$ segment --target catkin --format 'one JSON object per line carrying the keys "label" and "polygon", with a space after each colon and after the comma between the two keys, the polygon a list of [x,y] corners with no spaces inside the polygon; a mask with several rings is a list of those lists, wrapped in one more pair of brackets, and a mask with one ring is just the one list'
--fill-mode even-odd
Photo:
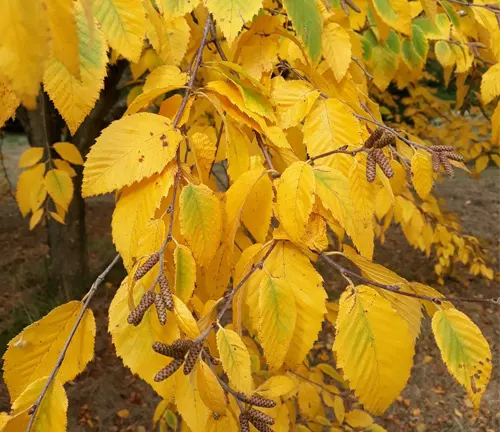
{"label": "catkin", "polygon": [[364,145],[365,148],[370,149],[374,146],[377,141],[381,138],[384,133],[384,131],[382,128],[378,127],[368,138],[365,142]]}
{"label": "catkin", "polygon": [[271,425],[275,424],[274,423],[274,419],[267,414],[261,411],[252,408],[247,411],[249,418],[252,423],[254,423],[254,421],[261,422]]}
{"label": "catkin", "polygon": [[464,157],[456,153],[452,152],[445,152],[447,153],[443,153],[447,158],[455,161],[462,162],[464,161]]}
{"label": "catkin", "polygon": [[250,419],[250,421],[256,429],[260,432],[273,432],[273,430],[264,422],[256,420]]}
{"label": "catkin", "polygon": [[435,152],[433,152],[431,153],[432,157],[432,163],[433,171],[435,172],[439,172],[440,164],[440,159],[437,153]]}
{"label": "catkin", "polygon": [[213,356],[208,349],[205,349],[204,353],[212,365],[217,366],[221,364],[221,361]]}
{"label": "catkin", "polygon": [[177,339],[179,340],[175,340],[172,344],[172,347],[177,350],[177,352],[183,356],[190,350],[193,344],[193,340],[183,339]]}
{"label": "catkin", "polygon": [[157,252],[152,255],[147,259],[145,263],[140,266],[137,270],[134,276],[134,280],[136,281],[140,279],[146,275],[153,267],[159,260],[160,256],[161,255]]}
{"label": "catkin", "polygon": [[160,382],[166,379],[171,376],[174,372],[178,370],[181,365],[183,364],[183,360],[181,359],[174,359],[173,361],[169,363],[166,367],[162,369],[155,375],[154,380],[156,382]]}
{"label": "catkin", "polygon": [[147,291],[143,296],[141,300],[137,306],[131,311],[127,319],[127,322],[135,326],[139,325],[145,313],[150,306],[155,302],[156,294],[151,291]]}
{"label": "catkin", "polygon": [[384,131],[381,137],[378,141],[375,142],[374,147],[377,148],[382,148],[395,142],[395,137],[393,133],[386,131]]}
{"label": "catkin", "polygon": [[394,174],[393,168],[392,167],[389,161],[385,156],[381,149],[374,149],[373,151],[375,159],[377,163],[387,178],[392,178]]}
{"label": "catkin", "polygon": [[371,183],[375,180],[376,174],[376,161],[372,150],[368,154],[367,158],[366,169],[366,177],[367,181]]}
{"label": "catkin", "polygon": [[451,146],[445,145],[433,145],[429,146],[429,148],[430,150],[438,152],[447,152],[452,151],[455,149]]}
{"label": "catkin", "polygon": [[160,354],[170,357],[177,358],[178,356],[178,351],[171,345],[166,344],[161,342],[155,342],[152,347],[154,351]]}
{"label": "catkin", "polygon": [[276,402],[270,399],[267,399],[261,396],[255,395],[248,397],[242,393],[238,393],[238,399],[239,399],[243,402],[250,404],[254,406],[265,408],[272,408],[276,406]]}
{"label": "catkin", "polygon": [[447,155],[443,153],[439,153],[439,156],[440,162],[443,167],[450,178],[453,178],[454,176],[454,172],[452,166],[449,162],[446,156]]}
{"label": "catkin", "polygon": [[239,421],[240,431],[243,432],[250,432],[249,420],[247,414],[245,413],[241,413],[239,416]]}
{"label": "catkin", "polygon": [[184,364],[184,374],[187,375],[191,373],[198,359],[200,353],[203,347],[203,346],[202,342],[198,342],[194,343],[189,351]]}
{"label": "catkin", "polygon": [[361,9],[351,0],[344,0],[355,12],[360,13],[361,13]]}
{"label": "catkin", "polygon": [[155,305],[157,313],[158,319],[161,325],[165,325],[167,321],[167,313],[163,297],[161,294],[157,294],[155,298]]}
{"label": "catkin", "polygon": [[159,279],[160,291],[161,295],[162,295],[164,303],[166,307],[169,311],[173,311],[174,305],[173,298],[167,278],[162,274]]}

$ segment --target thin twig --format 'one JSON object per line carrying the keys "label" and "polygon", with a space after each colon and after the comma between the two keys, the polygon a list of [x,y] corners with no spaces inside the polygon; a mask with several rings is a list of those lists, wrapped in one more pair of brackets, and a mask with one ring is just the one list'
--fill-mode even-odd
{"label": "thin twig", "polygon": [[[289,373],[296,376],[301,379],[319,387],[320,388],[325,391],[328,392],[333,395],[337,395],[336,394],[327,388],[320,384],[303,376],[304,375],[298,374],[298,373],[291,370],[288,370]],[[338,382],[343,385],[344,384],[336,380]]]}
{"label": "thin twig", "polygon": [[314,162],[314,161],[334,154],[347,154],[353,156],[357,155],[356,154],[365,150],[364,146],[357,148],[353,150],[347,150],[348,145],[346,145],[334,150],[332,150],[318,155],[313,157],[309,158],[307,162],[309,163]]}
{"label": "thin twig", "polygon": [[351,58],[368,78],[373,81],[373,77],[366,69],[361,63],[360,60],[356,57],[352,56]]}
{"label": "thin twig", "polygon": [[270,169],[274,172],[273,175],[275,176],[278,174],[274,167],[273,162],[272,164],[271,158],[266,148],[261,135],[257,132],[255,132],[255,136],[258,144],[265,158],[267,164]]}
{"label": "thin twig", "polygon": [[213,38],[213,42],[215,43],[216,49],[219,55],[223,61],[227,61],[228,59],[225,54],[220,43],[219,38],[218,40],[216,29],[214,23],[212,19],[210,26],[211,33]]}
{"label": "thin twig", "polygon": [[212,162],[208,177],[210,178],[210,176],[211,176],[217,155],[220,144],[223,131],[224,127],[224,123],[221,123],[221,126],[219,130],[217,135],[216,148],[214,156],[214,160]]}
{"label": "thin twig", "polygon": [[103,281],[106,276],[120,259],[120,255],[118,253],[113,260],[108,266],[97,278],[86,295],[85,296],[85,301],[79,314],[55,365],[41,393],[34,404],[32,406],[30,410],[31,416],[26,432],[30,432],[31,429],[34,423],[37,411],[51,383],[55,377],[62,364],[69,346],[90,303],[99,286]]}

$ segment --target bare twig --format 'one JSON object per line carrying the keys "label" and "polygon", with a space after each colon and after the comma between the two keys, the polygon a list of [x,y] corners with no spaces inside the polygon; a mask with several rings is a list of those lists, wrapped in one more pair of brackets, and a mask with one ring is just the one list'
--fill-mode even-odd
{"label": "bare twig", "polygon": [[277,172],[274,167],[269,154],[266,148],[261,135],[257,132],[255,132],[255,136],[258,144],[265,158],[267,164],[269,168],[273,171],[276,176]]}
{"label": "bare twig", "polygon": [[210,177],[211,176],[217,155],[220,144],[221,139],[224,128],[224,123],[221,123],[221,126],[219,130],[217,135],[216,148],[214,156],[214,160],[212,162],[208,177]]}
{"label": "bare twig", "polygon": [[348,145],[346,145],[337,149],[326,152],[313,157],[309,158],[308,163],[315,162],[313,161],[335,154],[347,154],[353,156],[362,151],[366,148],[362,147],[357,148],[353,150],[347,150]]}
{"label": "bare twig", "polygon": [[103,281],[106,276],[120,259],[120,255],[118,253],[113,260],[104,271],[100,274],[92,285],[85,297],[85,301],[79,314],[54,367],[41,393],[34,404],[32,406],[30,410],[31,416],[26,432],[30,432],[32,427],[33,426],[37,411],[44,397],[48,390],[51,383],[55,377],[62,364],[70,344],[86,311],[87,310],[92,299],[99,286]]}
{"label": "bare twig", "polygon": [[212,19],[210,26],[210,30],[213,38],[213,42],[215,43],[216,49],[219,54],[219,55],[223,61],[227,61],[228,59],[225,54],[220,43],[219,38],[218,40],[216,29],[214,23]]}
{"label": "bare twig", "polygon": [[368,72],[357,57],[352,56],[351,58],[356,64],[370,80],[373,80],[373,76]]}

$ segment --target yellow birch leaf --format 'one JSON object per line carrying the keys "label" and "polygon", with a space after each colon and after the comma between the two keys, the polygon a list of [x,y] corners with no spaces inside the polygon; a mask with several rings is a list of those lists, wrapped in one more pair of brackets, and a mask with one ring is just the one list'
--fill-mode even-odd
{"label": "yellow birch leaf", "polygon": [[114,122],[104,130],[91,149],[85,163],[82,191],[84,197],[106,193],[124,187],[160,172],[174,157],[179,144],[182,139],[182,135],[172,127],[170,120],[160,115],[149,113],[138,113],[123,118]]}
{"label": "yellow birch leaf", "polygon": [[183,188],[180,198],[180,211],[179,216],[182,235],[185,237],[196,260],[200,266],[204,267],[209,265],[216,253],[220,242],[222,231],[222,206],[219,199],[212,190],[205,185],[197,185],[189,184]]}
{"label": "yellow birch leaf", "polygon": [[130,61],[135,62],[139,61],[146,29],[146,20],[144,7],[141,0],[93,0],[92,10],[100,25],[111,47]]}
{"label": "yellow birch leaf", "polygon": [[18,97],[34,105],[34,98],[39,92],[39,84],[43,77],[44,65],[48,55],[49,47],[49,36],[47,18],[45,6],[42,2],[34,2],[30,0],[5,0],[2,4],[2,12],[0,16],[0,32],[2,36],[0,42],[0,68],[2,75],[8,78],[11,87]]}
{"label": "yellow birch leaf", "polygon": [[216,153],[216,144],[204,133],[197,132],[190,136],[189,137],[189,142],[190,148],[193,153],[196,162],[196,166],[199,178],[203,183],[207,184],[210,172]]}
{"label": "yellow birch leaf", "polygon": [[175,18],[182,16],[192,11],[195,6],[196,8],[198,1],[173,0],[159,0],[158,5],[161,9],[165,17],[169,20]]}
{"label": "yellow birch leaf", "polygon": [[[16,399],[26,388],[30,384],[42,377],[49,375],[54,367],[73,326],[82,308],[82,303],[78,301],[73,301],[57,307],[44,317],[27,327],[9,342],[7,350],[3,356],[4,364],[4,379],[7,385],[12,400]],[[94,354],[95,322],[91,309],[87,309],[81,322],[70,344],[64,360],[56,376],[58,381],[65,383],[71,380],[81,373]]]}
{"label": "yellow birch leaf", "polygon": [[65,222],[63,218],[58,214],[54,212],[49,212],[51,217],[58,222],[64,225],[65,225]]}
{"label": "yellow birch leaf", "polygon": [[295,389],[296,385],[292,379],[284,375],[280,375],[271,377],[258,387],[255,392],[261,396],[265,398],[276,399],[289,393]]}
{"label": "yellow birch leaf", "polygon": [[317,415],[320,409],[321,405],[321,399],[316,386],[309,382],[300,382],[298,390],[298,402],[300,413],[307,418],[312,419]]}
{"label": "yellow birch leaf", "polygon": [[411,22],[410,7],[407,0],[373,0],[372,3],[377,14],[387,25],[402,33],[409,35],[411,34]]}
{"label": "yellow birch leaf", "polygon": [[[47,189],[43,181],[42,183],[36,183],[32,186],[31,197],[30,195],[31,211],[35,212],[41,207],[45,200],[47,195]],[[56,207],[58,206],[56,203]]]}
{"label": "yellow birch leaf", "polygon": [[226,155],[228,162],[228,166],[227,171],[232,182],[236,181],[240,175],[248,171],[250,167],[250,149],[251,143],[247,135],[238,127],[236,123],[228,119],[225,124],[227,141],[226,144]]}
{"label": "yellow birch leaf", "polygon": [[76,172],[66,160],[54,158],[53,157],[52,161],[57,169],[67,172],[70,177],[72,178],[77,176]]}
{"label": "yellow birch leaf", "polygon": [[371,219],[373,215],[375,204],[374,200],[375,198],[375,191],[372,183],[369,183],[366,179],[366,168],[356,161],[352,166],[349,172],[349,191],[355,208],[358,214],[363,215],[366,219]]}
{"label": "yellow birch leaf", "polygon": [[[336,99],[329,99],[325,100],[318,100],[310,113],[307,115],[303,129],[305,142],[309,156],[313,157],[329,151],[337,149],[345,145],[359,146],[362,144],[361,133],[361,127],[359,121],[354,117],[352,109],[347,105]],[[335,156],[329,156],[322,159],[320,162],[330,166],[333,161]]]}
{"label": "yellow birch leaf", "polygon": [[236,391],[240,391],[246,394],[252,393],[253,387],[253,382],[250,365],[251,365],[249,352],[238,334],[232,330],[220,328],[217,333],[217,345],[223,368],[229,378],[230,384]]}
{"label": "yellow birch leaf", "polygon": [[35,211],[34,212],[30,218],[30,222],[29,229],[32,230],[33,230],[40,221],[44,213],[44,211],[43,209],[39,209]]}
{"label": "yellow birch leaf", "polygon": [[289,412],[287,407],[285,404],[281,404],[279,408],[278,413],[275,419],[275,423],[272,429],[276,432],[289,432],[290,430],[290,421]]}
{"label": "yellow birch leaf", "polygon": [[429,194],[433,185],[433,172],[432,165],[429,154],[426,151],[419,149],[414,155],[411,161],[412,182],[420,198],[425,199]]}
{"label": "yellow birch leaf", "polygon": [[475,407],[479,408],[481,399],[485,391],[491,376],[492,365],[491,358],[491,351],[488,343],[477,326],[463,313],[455,309],[437,311],[432,318],[432,329],[443,360],[452,376],[467,390],[468,395]]}
{"label": "yellow birch leaf", "polygon": [[139,241],[150,221],[154,218],[156,209],[160,206],[163,197],[167,197],[173,184],[174,177],[177,171],[176,165],[172,163],[168,166],[165,169],[161,174],[124,188],[114,210],[112,220],[112,233],[113,241],[118,251],[122,257],[126,268],[129,268],[132,262],[139,258],[136,248],[138,247]]}
{"label": "yellow birch leaf", "polygon": [[0,129],[4,126],[5,122],[15,115],[16,110],[20,103],[20,101],[4,77],[0,77],[0,99],[2,103],[0,107]]}
{"label": "yellow birch leaf", "polygon": [[229,45],[233,43],[244,24],[252,19],[259,11],[262,6],[262,0],[206,0],[206,6],[213,15],[227,40]]}
{"label": "yellow birch leaf", "polygon": [[243,207],[241,215],[241,220],[246,228],[257,241],[262,243],[266,240],[271,222],[271,218],[273,214],[273,202],[274,194],[271,179],[267,176],[262,176],[257,182],[251,190]]}
{"label": "yellow birch leaf", "polygon": [[48,20],[52,45],[52,56],[65,66],[68,71],[77,78],[80,78],[80,64],[79,47],[77,28],[75,16],[75,4],[73,0],[46,0],[46,4]]}
{"label": "yellow birch leaf", "polygon": [[74,144],[67,142],[60,142],[52,145],[56,151],[62,158],[71,163],[77,165],[83,165],[84,161],[78,149]]}
{"label": "yellow birch leaf", "polygon": [[406,385],[413,362],[414,348],[414,341],[403,318],[392,308],[390,303],[370,287],[364,285],[356,287],[348,287],[341,296],[339,312],[336,325],[336,334],[333,348],[337,357],[337,364],[343,371],[344,376],[349,382],[356,395],[366,408],[375,414],[382,414],[400,393]]}
{"label": "yellow birch leaf", "polygon": [[174,312],[177,324],[182,331],[190,338],[196,338],[200,333],[199,329],[197,325],[196,321],[191,312],[185,304],[178,297],[174,295]]}
{"label": "yellow birch leaf", "polygon": [[205,362],[199,362],[196,368],[198,388],[201,399],[208,408],[213,412],[222,415],[226,410],[227,403],[225,394],[214,373]]}
{"label": "yellow birch leaf", "polygon": [[295,324],[297,316],[294,292],[286,280],[269,276],[263,278],[260,285],[259,302],[259,338],[264,351],[265,358],[271,370],[277,370],[282,366],[290,344],[295,328]]}
{"label": "yellow birch leaf", "polygon": [[132,300],[133,305],[137,305],[149,287],[145,287],[141,281],[135,284],[131,293],[131,300],[129,296],[129,279],[125,278],[114,296],[109,309],[109,331],[118,356],[122,358],[124,365],[152,386],[155,391],[163,398],[168,401],[173,401],[175,380],[171,378],[160,382],[153,381],[156,373],[168,364],[166,357],[153,351],[152,346],[156,341],[170,344],[180,336],[176,323],[169,312],[166,326],[160,326],[154,306],[149,308],[138,326],[128,325],[127,318],[131,310],[128,302]]}
{"label": "yellow birch leaf", "polygon": [[175,293],[185,304],[189,301],[194,291],[196,278],[196,264],[192,254],[188,247],[179,244],[174,251],[175,275]]}
{"label": "yellow birch leaf", "polygon": [[455,55],[448,42],[440,40],[435,43],[435,53],[438,60],[443,67],[450,67],[454,65],[455,61]]}
{"label": "yellow birch leaf", "polygon": [[309,217],[312,211],[315,199],[315,190],[316,188],[314,174],[312,167],[306,163],[301,161],[295,163],[288,167],[277,182],[277,204],[276,208],[278,217],[284,229],[293,241],[297,241],[301,238],[305,231]]}
{"label": "yellow birch leaf", "polygon": [[482,155],[476,159],[475,162],[475,171],[478,173],[480,173],[487,168],[489,162],[489,158],[488,155]]}
{"label": "yellow birch leaf", "polygon": [[345,416],[345,410],[344,403],[342,398],[338,396],[334,396],[333,405],[332,409],[333,408],[335,416],[338,422],[341,424],[344,422]]}
{"label": "yellow birch leaf", "polygon": [[437,1],[435,0],[420,0],[422,7],[426,14],[431,20],[432,21],[434,21],[437,15]]}
{"label": "yellow birch leaf", "polygon": [[[410,285],[415,291],[418,294],[423,295],[434,298],[440,298],[444,297],[440,292],[429,286],[416,282],[411,282]],[[445,310],[450,308],[454,308],[453,304],[447,301],[443,301],[439,304],[426,300],[421,301],[427,312],[430,317],[431,317],[437,312],[441,310]]]}
{"label": "yellow birch leaf", "polygon": [[482,75],[481,88],[481,95],[484,104],[487,104],[500,95],[500,63],[497,63],[490,68],[487,72]]}
{"label": "yellow birch leaf", "polygon": [[44,183],[45,164],[41,163],[29,169],[22,172],[18,179],[16,193],[16,198],[21,212],[24,217],[32,210],[32,204],[33,200],[32,197],[34,192],[38,192],[32,185],[40,184]]}
{"label": "yellow birch leaf", "polygon": [[104,85],[104,79],[106,75],[107,53],[107,47],[102,34],[94,21],[89,24],[80,5],[77,3],[75,8],[79,45],[80,67],[80,79],[72,74],[70,70],[53,55],[48,59],[43,79],[44,88],[50,97],[58,111],[66,122],[72,134],[74,134],[84,119],[91,111],[95,104]]}
{"label": "yellow birch leaf", "polygon": [[217,420],[213,416],[209,416],[206,427],[206,432],[239,432],[240,428],[234,417],[230,414],[224,416],[220,416]]}
{"label": "yellow birch leaf", "polygon": [[331,22],[331,23],[326,24],[321,34],[322,38],[323,54],[328,64],[334,75],[335,79],[339,82],[343,79],[349,67],[351,60],[351,44],[349,35],[343,27],[336,23]]}
{"label": "yellow birch leaf", "polygon": [[48,193],[55,203],[59,205],[64,209],[67,210],[73,196],[74,188],[72,179],[67,172],[57,169],[52,169],[47,172],[44,181]]}
{"label": "yellow birch leaf", "polygon": [[32,147],[24,151],[19,160],[18,167],[23,168],[29,167],[37,163],[43,157],[44,151],[43,147]]}
{"label": "yellow birch leaf", "polygon": [[356,428],[366,428],[370,426],[373,422],[372,417],[366,412],[359,409],[355,409],[346,413],[345,414],[345,420],[351,427]]}
{"label": "yellow birch leaf", "polygon": [[192,373],[188,375],[184,375],[180,369],[174,374],[176,387],[175,392],[175,401],[178,411],[192,432],[204,432],[206,423],[209,415],[209,411],[200,396],[200,392],[197,373]]}

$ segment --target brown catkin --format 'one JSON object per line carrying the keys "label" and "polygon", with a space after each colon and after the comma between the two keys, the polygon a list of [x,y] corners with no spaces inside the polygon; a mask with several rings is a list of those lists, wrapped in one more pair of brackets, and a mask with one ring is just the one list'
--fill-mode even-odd
{"label": "brown catkin", "polygon": [[250,421],[259,432],[273,432],[273,430],[264,422],[256,420],[250,419]]}
{"label": "brown catkin", "polygon": [[378,127],[368,138],[365,142],[364,145],[365,148],[370,149],[374,146],[379,139],[383,136],[384,132],[383,128]]}
{"label": "brown catkin", "polygon": [[374,145],[375,148],[382,148],[392,144],[395,142],[395,137],[393,133],[386,131],[385,130],[382,136]]}
{"label": "brown catkin", "polygon": [[161,342],[155,342],[152,347],[154,351],[160,354],[170,357],[177,358],[178,356],[178,351],[171,345],[166,344]]}
{"label": "brown catkin", "polygon": [[250,404],[254,406],[265,408],[272,408],[276,406],[276,402],[272,400],[268,399],[265,398],[261,396],[255,395],[248,397],[242,393],[238,393],[237,398],[243,402]]}
{"label": "brown catkin", "polygon": [[454,173],[452,165],[449,162],[445,154],[443,153],[439,153],[439,156],[440,162],[443,167],[450,178],[452,178],[454,177]]}
{"label": "brown catkin", "polygon": [[252,408],[247,411],[250,420],[253,424],[254,421],[263,422],[267,424],[272,425],[274,424],[274,419],[267,414],[261,411]]}
{"label": "brown catkin", "polygon": [[376,161],[372,150],[368,154],[367,158],[366,167],[366,177],[367,181],[371,183],[375,180],[376,174]]}
{"label": "brown catkin", "polygon": [[439,173],[440,163],[440,159],[438,153],[434,152],[431,153],[432,157],[432,163],[433,171],[437,173],[438,171]]}
{"label": "brown catkin", "polygon": [[150,306],[155,302],[156,294],[151,291],[147,291],[143,296],[139,303],[130,313],[127,320],[129,324],[136,326],[140,324],[145,313]]}
{"label": "brown catkin", "polygon": [[455,149],[451,146],[445,145],[433,145],[429,146],[429,148],[430,150],[438,152],[447,152],[452,151]]}
{"label": "brown catkin", "polygon": [[212,365],[216,366],[221,365],[221,361],[213,356],[208,349],[205,349],[204,353]]}
{"label": "brown catkin", "polygon": [[173,373],[179,369],[183,362],[183,360],[181,359],[174,359],[173,361],[169,363],[166,367],[162,369],[155,375],[154,380],[156,382],[160,382],[166,379],[172,375]]}
{"label": "brown catkin", "polygon": [[248,417],[246,413],[241,413],[239,416],[239,421],[240,431],[243,432],[250,432],[250,428],[249,421]]}
{"label": "brown catkin", "polygon": [[163,298],[165,306],[169,311],[173,311],[174,305],[173,298],[167,278],[162,274],[159,279],[160,291],[161,294]]}
{"label": "brown catkin", "polygon": [[165,325],[167,321],[167,313],[163,297],[160,293],[160,295],[157,294],[155,298],[155,305],[157,313],[158,319],[161,325]]}
{"label": "brown catkin", "polygon": [[361,9],[351,0],[345,0],[345,1],[349,7],[351,7],[355,12],[360,13],[361,13]]}
{"label": "brown catkin", "polygon": [[388,178],[392,178],[394,174],[394,172],[389,160],[386,157],[383,152],[379,149],[375,149],[374,151],[373,149],[374,156],[377,163],[386,176]]}
{"label": "brown catkin", "polygon": [[148,273],[159,260],[160,256],[161,255],[157,252],[149,257],[137,270],[134,276],[134,280],[136,280],[136,281],[140,279]]}
{"label": "brown catkin", "polygon": [[456,153],[452,152],[445,152],[444,155],[449,159],[460,162],[464,162],[464,157]]}
{"label": "brown catkin", "polygon": [[344,12],[348,17],[349,15],[349,10],[345,1],[346,0],[340,0],[340,4]]}
{"label": "brown catkin", "polygon": [[187,375],[191,373],[198,359],[200,353],[203,347],[203,346],[202,342],[198,342],[194,343],[189,351],[184,364],[184,374]]}

